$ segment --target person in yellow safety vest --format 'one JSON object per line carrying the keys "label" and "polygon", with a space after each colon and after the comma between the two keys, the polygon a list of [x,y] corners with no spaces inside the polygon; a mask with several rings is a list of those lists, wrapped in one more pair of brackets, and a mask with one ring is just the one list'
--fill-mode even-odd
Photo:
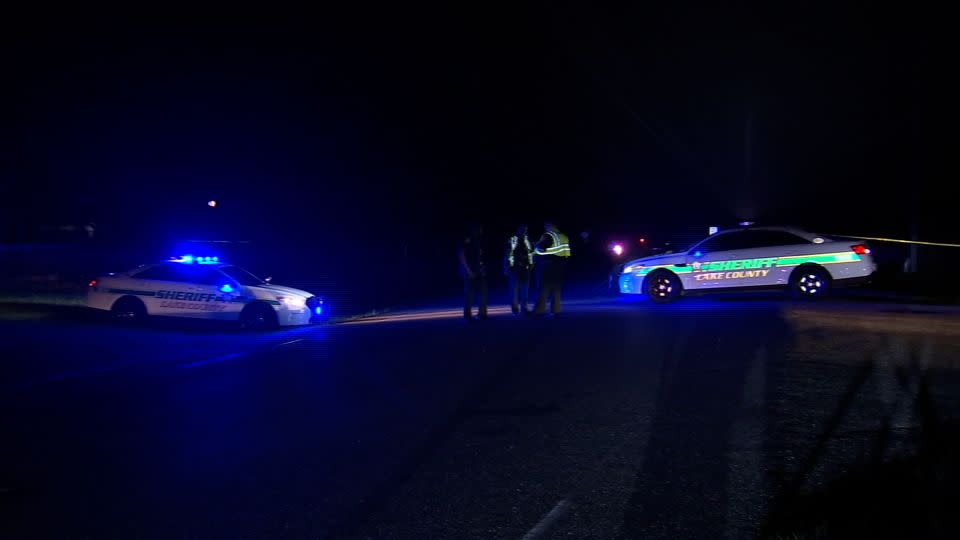
{"label": "person in yellow safety vest", "polygon": [[530,275],[534,265],[533,248],[527,234],[527,225],[518,225],[516,234],[510,237],[507,242],[504,260],[504,273],[509,279],[512,302],[511,308],[514,315],[528,314],[528,296],[530,280]]}
{"label": "person in yellow safety vest", "polygon": [[561,310],[561,295],[565,262],[572,255],[568,236],[559,231],[552,222],[546,221],[544,225],[545,233],[538,242],[536,246],[538,280],[540,284],[540,291],[535,310],[535,314],[545,314],[548,297],[551,304],[551,313],[559,314]]}

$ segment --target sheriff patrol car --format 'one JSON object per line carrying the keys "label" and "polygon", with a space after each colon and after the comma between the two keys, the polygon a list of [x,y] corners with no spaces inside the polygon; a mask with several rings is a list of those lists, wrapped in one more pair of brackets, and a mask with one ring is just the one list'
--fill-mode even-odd
{"label": "sheriff patrol car", "polygon": [[784,288],[801,297],[818,297],[826,295],[831,287],[866,280],[877,270],[869,248],[866,244],[838,241],[790,227],[752,227],[718,232],[701,241],[685,252],[641,258],[625,264],[619,278],[619,292],[626,294],[647,294],[656,302],[668,302],[686,293],[715,291],[755,287],[762,288]]}
{"label": "sheriff patrol car", "polygon": [[87,307],[108,311],[120,319],[135,319],[153,315],[236,321],[247,328],[299,325],[317,321],[326,315],[323,300],[305,291],[272,284],[239,267],[222,263],[217,256],[196,257],[187,255],[156,264],[144,265],[125,273],[104,275],[90,282],[87,295]]}

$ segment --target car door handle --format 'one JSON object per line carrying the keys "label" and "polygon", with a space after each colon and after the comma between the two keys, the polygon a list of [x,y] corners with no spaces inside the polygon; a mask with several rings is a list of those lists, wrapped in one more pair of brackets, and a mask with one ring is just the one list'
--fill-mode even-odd
{"label": "car door handle", "polygon": [[679,267],[686,267],[689,265],[686,263],[677,263],[672,266]]}

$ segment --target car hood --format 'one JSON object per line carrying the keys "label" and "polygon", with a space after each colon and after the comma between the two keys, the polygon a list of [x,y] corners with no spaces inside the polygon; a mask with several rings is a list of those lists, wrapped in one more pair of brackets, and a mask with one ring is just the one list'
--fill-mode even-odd
{"label": "car hood", "polygon": [[284,295],[284,294],[291,295],[297,295],[305,297],[315,296],[313,294],[303,290],[272,284],[265,284],[254,287],[256,289],[275,294]]}
{"label": "car hood", "polygon": [[655,266],[671,265],[686,262],[686,253],[673,253],[675,254],[657,255],[633,260],[624,264],[624,268],[641,265],[648,267]]}

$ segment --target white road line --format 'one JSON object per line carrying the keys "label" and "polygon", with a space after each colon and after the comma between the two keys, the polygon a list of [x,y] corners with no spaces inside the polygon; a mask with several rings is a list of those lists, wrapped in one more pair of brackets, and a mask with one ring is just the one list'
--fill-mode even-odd
{"label": "white road line", "polygon": [[250,352],[238,352],[219,356],[204,360],[197,361],[185,364],[178,365],[177,369],[188,369],[211,364],[224,362],[247,355]]}
{"label": "white road line", "polygon": [[[178,365],[177,369],[188,369],[216,363],[220,363],[264,351],[269,349],[255,349],[236,352],[222,355],[211,358]],[[304,340],[306,338],[298,338],[275,345],[270,349],[276,349],[280,347],[293,344]]]}
{"label": "white road line", "polygon": [[548,513],[529,531],[522,537],[522,540],[536,540],[543,537],[555,523],[565,515],[573,506],[566,500],[562,500]]}

